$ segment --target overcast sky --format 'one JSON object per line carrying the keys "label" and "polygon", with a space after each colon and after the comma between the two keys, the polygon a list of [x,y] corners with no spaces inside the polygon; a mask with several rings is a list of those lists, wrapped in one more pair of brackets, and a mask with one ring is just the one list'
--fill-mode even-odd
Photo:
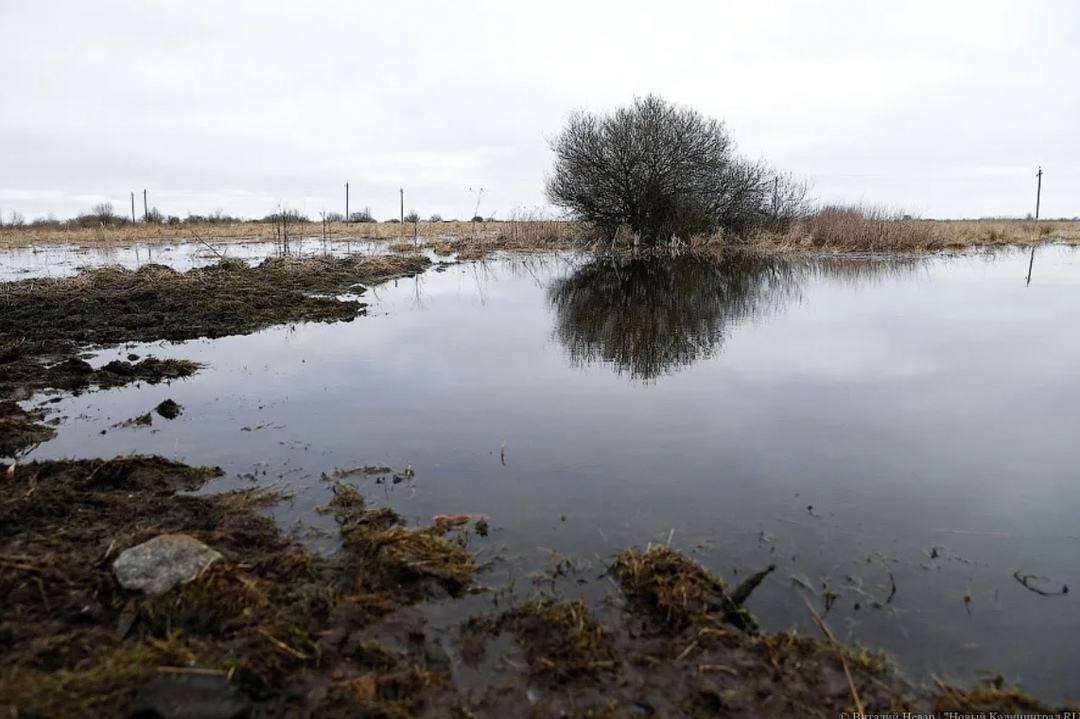
{"label": "overcast sky", "polygon": [[398,188],[405,188],[405,210],[461,218],[472,216],[481,187],[480,214],[504,219],[521,208],[547,210],[542,183],[553,159],[547,143],[574,109],[607,111],[652,92],[725,120],[741,152],[811,180],[815,198],[880,204],[927,217],[1022,216],[1034,210],[1036,168],[1044,168],[1042,216],[1080,216],[1080,4],[1074,0],[843,2],[665,0],[658,2],[511,1],[229,0],[0,0],[0,212],[67,217],[106,200],[126,210],[130,191],[149,190],[151,204],[168,215],[214,212],[261,217],[283,204],[316,215],[322,210],[344,211],[344,182],[351,183],[351,210],[369,206],[379,220],[398,215]]}

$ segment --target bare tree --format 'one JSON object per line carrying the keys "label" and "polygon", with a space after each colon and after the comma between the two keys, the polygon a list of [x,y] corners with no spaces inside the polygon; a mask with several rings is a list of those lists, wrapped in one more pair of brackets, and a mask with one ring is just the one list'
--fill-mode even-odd
{"label": "bare tree", "polygon": [[108,225],[112,224],[117,218],[113,205],[107,201],[93,206],[92,210],[92,214],[101,224]]}
{"label": "bare tree", "polygon": [[783,182],[786,209],[797,193],[789,178],[776,173],[763,163],[748,162],[735,154],[733,143],[722,121],[705,116],[689,108],[673,105],[656,96],[648,96],[605,116],[581,112],[572,115],[564,129],[552,142],[557,162],[545,185],[548,200],[611,237],[624,225],[652,244],[676,236],[683,238],[710,233],[722,228],[741,233],[764,224],[773,224],[780,214],[773,212]]}

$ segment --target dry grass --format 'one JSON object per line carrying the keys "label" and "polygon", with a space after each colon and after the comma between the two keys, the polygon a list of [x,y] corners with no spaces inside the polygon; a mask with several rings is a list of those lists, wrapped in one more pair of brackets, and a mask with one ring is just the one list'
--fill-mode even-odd
{"label": "dry grass", "polygon": [[915,252],[980,247],[1023,246],[1045,241],[1056,241],[1080,245],[1080,221],[1038,221],[999,219],[975,220],[922,220],[880,207],[856,205],[823,207],[783,234],[765,234],[750,238],[750,244],[777,249],[823,249],[841,252],[890,251]]}
{"label": "dry grass", "polygon": [[[1029,245],[1048,240],[1080,245],[1080,222],[1059,220],[1037,222],[1017,219],[923,220],[881,207],[858,205],[833,205],[822,208],[783,233],[764,233],[744,238],[733,238],[723,233],[688,240],[681,244],[705,248],[736,243],[781,250],[824,249],[838,252],[859,251],[927,251],[985,246]],[[328,226],[330,241],[386,241],[393,252],[411,252],[420,247],[444,255],[456,254],[461,259],[479,259],[499,250],[530,251],[601,248],[593,234],[581,223],[524,216],[505,221],[477,222],[458,221],[407,223],[332,223]],[[81,246],[114,246],[140,242],[189,242],[274,241],[280,238],[272,222],[239,222],[173,226],[144,224],[99,228],[57,227],[8,227],[0,231],[0,249],[59,243]],[[323,226],[319,221],[290,225],[290,238],[323,238]],[[616,239],[615,246],[635,247],[633,233],[623,232]]]}
{"label": "dry grass", "polygon": [[[410,223],[331,223],[325,227],[329,231],[330,241],[366,240],[413,243],[414,230],[422,244],[450,241],[477,242],[528,249],[557,245],[580,240],[581,230],[577,223],[531,218],[475,223],[465,221],[431,222],[422,221],[415,226]],[[144,224],[91,228],[69,227],[6,227],[0,230],[0,247],[26,247],[44,244],[71,244],[80,246],[121,245],[135,242],[196,241],[271,241],[279,239],[278,228],[273,222],[248,222],[187,224],[177,226]],[[290,239],[324,237],[324,225],[320,221],[288,225]]]}

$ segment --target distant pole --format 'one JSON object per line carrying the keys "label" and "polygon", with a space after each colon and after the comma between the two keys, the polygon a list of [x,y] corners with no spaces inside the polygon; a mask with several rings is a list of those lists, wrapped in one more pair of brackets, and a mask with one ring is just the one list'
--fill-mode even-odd
{"label": "distant pole", "polygon": [[349,185],[348,181],[345,185],[345,221],[347,225],[350,217],[349,212]]}
{"label": "distant pole", "polygon": [[[1036,202],[1035,221],[1038,221],[1040,212],[1041,196],[1041,180],[1043,173],[1040,165],[1037,174],[1037,195]],[[1031,281],[1035,251],[1035,244],[1033,244],[1029,261],[1029,269],[1026,282],[1026,286],[1029,286]]]}
{"label": "distant pole", "polygon": [[1041,180],[1043,173],[1040,165],[1037,174],[1037,197],[1035,217],[1036,222],[1039,218],[1041,198]]}
{"label": "distant pole", "polygon": [[403,188],[399,189],[400,197],[400,225],[401,229],[400,234],[403,235],[404,233],[404,207],[403,192]]}
{"label": "distant pole", "polygon": [[147,194],[147,190],[145,189],[143,190],[144,210],[144,222],[148,222],[148,211]]}
{"label": "distant pole", "polygon": [[132,223],[134,224],[136,223],[135,208],[135,194],[133,191],[130,193],[131,199],[131,213]]}

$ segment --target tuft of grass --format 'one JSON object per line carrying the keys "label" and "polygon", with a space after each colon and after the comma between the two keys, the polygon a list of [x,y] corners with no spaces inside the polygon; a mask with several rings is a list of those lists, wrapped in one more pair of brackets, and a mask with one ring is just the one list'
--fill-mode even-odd
{"label": "tuft of grass", "polygon": [[361,494],[351,485],[339,482],[333,488],[334,495],[328,507],[338,524],[348,560],[356,566],[371,589],[393,589],[410,585],[418,586],[420,580],[433,580],[452,596],[459,596],[472,582],[479,567],[462,542],[443,537],[437,527],[405,528],[401,517],[391,509],[369,510]]}
{"label": "tuft of grass", "polygon": [[712,615],[719,613],[720,619],[750,631],[756,631],[756,625],[746,609],[732,600],[727,591],[724,582],[684,555],[667,547],[654,545],[644,551],[634,548],[619,554],[612,569],[632,610],[655,621],[663,628],[677,632],[692,626],[711,621]]}

